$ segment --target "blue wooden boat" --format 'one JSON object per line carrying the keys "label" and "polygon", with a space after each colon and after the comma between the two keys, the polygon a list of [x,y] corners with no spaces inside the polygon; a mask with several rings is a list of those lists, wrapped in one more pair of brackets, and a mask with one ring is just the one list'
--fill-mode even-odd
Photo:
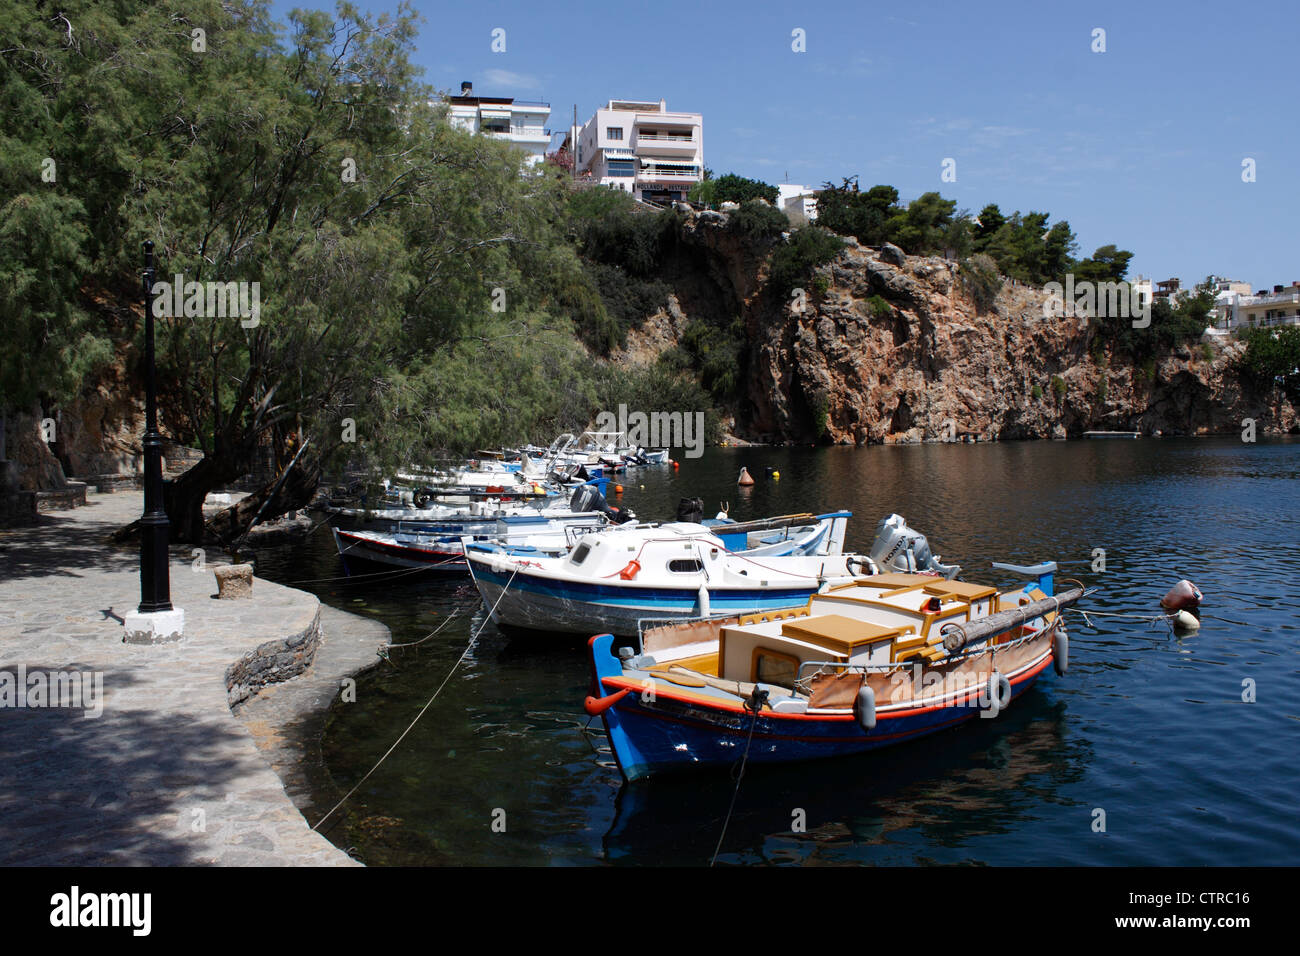
{"label": "blue wooden boat", "polygon": [[589,641],[594,687],[584,706],[589,714],[602,717],[617,764],[627,780],[699,767],[732,765],[743,756],[753,763],[787,763],[856,754],[912,740],[981,717],[997,716],[1023,694],[1049,666],[1064,674],[1068,661],[1068,645],[1060,610],[1081,598],[1082,589],[1052,594],[1054,564],[1016,570],[1038,574],[1035,584],[1014,592],[926,575],[893,573],[868,576],[809,597],[805,606],[720,620],[671,624],[644,632],[641,651],[617,648],[612,634],[597,635]]}

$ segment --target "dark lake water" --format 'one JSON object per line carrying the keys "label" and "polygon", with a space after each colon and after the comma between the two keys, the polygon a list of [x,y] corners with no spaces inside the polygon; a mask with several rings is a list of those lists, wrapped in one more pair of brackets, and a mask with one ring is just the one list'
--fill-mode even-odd
{"label": "dark lake water", "polygon": [[[734,518],[844,508],[854,511],[847,546],[866,551],[880,516],[899,512],[970,580],[1004,584],[988,563],[1058,560],[1062,575],[1102,586],[1087,609],[1135,617],[1073,618],[1069,674],[1047,674],[1005,714],[864,757],[779,768],[748,767],[718,860],[719,864],[1295,865],[1300,859],[1300,473],[1300,441],[1128,440],[805,449],[709,449],[702,459],[628,473],[622,501],[647,519],[670,518],[680,497],[702,496],[710,513],[728,501]],[[432,696],[481,627],[477,642],[413,731],[338,813],[326,836],[368,864],[706,865],[714,851],[735,784],[726,771],[624,785],[605,744],[602,726],[581,709],[589,678],[584,639],[501,633],[486,616],[469,579],[415,580],[411,575],[385,583],[326,581],[301,585],[330,605],[383,620],[398,642],[418,641],[458,608],[464,609],[438,635],[358,678],[356,703],[335,703],[322,740],[322,764],[310,767],[319,817],[371,768]],[[258,573],[286,584],[342,574],[327,529],[301,543],[261,553]],[[1154,618],[1163,592],[1186,576],[1206,594],[1200,632],[1178,637]],[[758,479],[749,491],[734,484],[742,464]],[[1105,550],[1105,573],[1091,570],[1097,548]],[[799,810],[806,832],[791,832]]]}

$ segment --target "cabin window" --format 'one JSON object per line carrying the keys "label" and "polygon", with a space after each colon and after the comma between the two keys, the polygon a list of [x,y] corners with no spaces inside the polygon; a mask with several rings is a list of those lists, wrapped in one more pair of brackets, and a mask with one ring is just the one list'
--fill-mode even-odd
{"label": "cabin window", "polygon": [[675,559],[668,562],[668,571],[676,573],[695,573],[702,570],[702,563],[697,559]]}
{"label": "cabin window", "polygon": [[573,564],[580,565],[586,558],[590,550],[590,545],[587,543],[581,543],[574,551],[571,559]]}
{"label": "cabin window", "polygon": [[752,680],[757,683],[766,683],[793,689],[799,665],[799,660],[792,656],[761,648],[755,648],[753,657]]}

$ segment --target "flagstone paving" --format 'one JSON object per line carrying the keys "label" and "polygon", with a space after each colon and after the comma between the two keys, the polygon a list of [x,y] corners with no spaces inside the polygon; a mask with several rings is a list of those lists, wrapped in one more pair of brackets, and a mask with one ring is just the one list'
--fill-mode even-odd
{"label": "flagstone paving", "polygon": [[[87,496],[87,507],[46,516],[34,527],[0,531],[0,851],[0,865],[355,865],[355,861],[309,828],[271,763],[292,780],[303,745],[286,727],[303,727],[333,699],[341,678],[377,660],[376,648],[389,640],[381,624],[322,607],[315,596],[256,578],[251,600],[217,600],[213,568],[221,556],[210,551],[201,571],[189,545],[171,549],[172,603],[185,611],[185,635],[174,645],[124,644],[121,617],[139,604],[138,549],[110,544],[108,534],[141,514],[142,495],[132,492]],[[323,631],[313,664],[301,676],[269,687],[240,706],[242,720],[231,712],[227,669],[258,648],[318,628]],[[33,674],[88,672],[88,692],[102,679],[102,714],[88,717],[84,708],[21,706],[5,685],[12,691],[21,666],[31,687]],[[309,800],[299,779],[295,795]]]}

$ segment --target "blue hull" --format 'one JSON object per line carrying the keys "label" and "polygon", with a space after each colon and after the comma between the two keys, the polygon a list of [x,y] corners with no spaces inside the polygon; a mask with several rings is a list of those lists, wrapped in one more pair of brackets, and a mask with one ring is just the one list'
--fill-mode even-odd
{"label": "blue hull", "polygon": [[[597,630],[625,636],[638,635],[638,622],[649,619],[689,619],[702,616],[698,588],[641,587],[634,584],[617,585],[552,580],[520,570],[512,574],[493,570],[481,561],[470,561],[470,569],[487,606],[494,609],[494,619],[505,625],[541,630],[589,634]],[[806,602],[816,589],[815,585],[788,589],[709,589],[710,616],[725,616],[785,608]]]}
{"label": "blue hull", "polygon": [[[981,717],[975,693],[946,707],[921,707],[879,715],[875,729],[863,731],[852,715],[818,716],[763,713],[755,719],[751,713],[674,698],[669,686],[661,685],[650,702],[633,688],[601,713],[612,750],[624,776],[630,781],[657,774],[711,766],[730,766],[743,756],[750,736],[748,760],[755,763],[789,763],[853,755],[912,740]],[[599,698],[624,689],[602,681],[622,677],[622,666],[613,655],[610,635],[600,635],[590,642]],[[1051,662],[1050,656],[1035,668],[1011,681],[1012,700],[1024,693]]]}

